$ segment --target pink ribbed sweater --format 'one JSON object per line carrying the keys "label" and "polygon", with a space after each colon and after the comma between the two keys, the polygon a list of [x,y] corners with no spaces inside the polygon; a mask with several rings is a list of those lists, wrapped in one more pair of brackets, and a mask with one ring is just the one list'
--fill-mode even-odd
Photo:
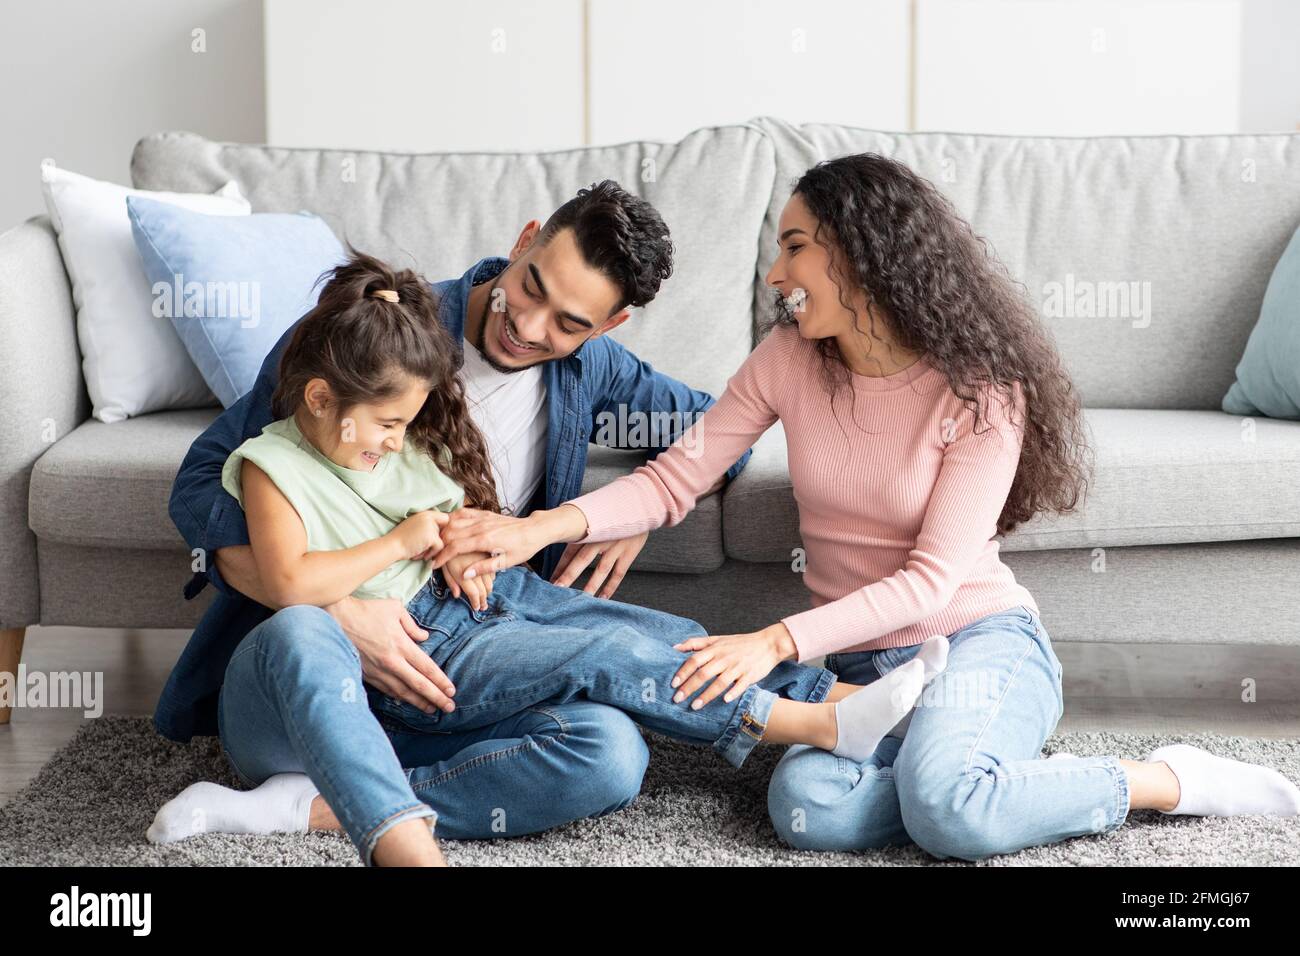
{"label": "pink ribbed sweater", "polygon": [[1008,392],[986,386],[986,418],[974,432],[974,416],[949,387],[942,373],[922,360],[888,377],[851,374],[853,410],[842,388],[833,410],[822,382],[817,349],[790,327],[778,327],[756,348],[729,381],[725,392],[678,443],[630,474],[572,501],[587,517],[587,541],[613,540],[681,521],[702,493],[778,418],[787,435],[789,468],[806,556],[804,580],[812,596],[812,608],[784,618],[803,661],[829,653],[908,646],[940,633],[947,635],[984,616],[1022,604],[1038,614],[1036,602],[1000,558],[995,527],[1019,463],[1024,417],[1023,390],[1016,383],[1014,428],[1005,405]]}

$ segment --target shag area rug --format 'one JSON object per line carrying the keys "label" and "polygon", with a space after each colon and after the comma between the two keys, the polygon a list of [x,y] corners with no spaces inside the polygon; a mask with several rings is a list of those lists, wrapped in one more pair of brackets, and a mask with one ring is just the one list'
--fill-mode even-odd
{"label": "shag area rug", "polygon": [[[780,844],[766,814],[766,785],[782,748],[758,748],[738,772],[708,748],[694,747],[654,734],[646,734],[652,756],[640,796],[626,809],[604,817],[579,821],[539,835],[492,841],[441,841],[452,865],[676,865],[959,866],[1300,865],[1300,817],[1189,817],[1134,810],[1120,829],[979,861],[937,860],[914,845],[857,853],[799,852]],[[185,746],[160,738],[147,717],[109,717],[87,722],[22,791],[0,810],[0,865],[360,866],[359,855],[342,833],[260,836],[204,834],[162,847],[150,844],[144,836],[157,808],[190,783],[203,779],[241,788],[214,738],[199,738]],[[1157,737],[1116,733],[1069,733],[1050,736],[1043,754],[1065,750],[1078,756],[1116,754],[1138,759],[1162,743],[1190,743],[1231,758],[1274,767],[1293,781],[1300,780],[1300,740],[1260,740],[1203,733]]]}

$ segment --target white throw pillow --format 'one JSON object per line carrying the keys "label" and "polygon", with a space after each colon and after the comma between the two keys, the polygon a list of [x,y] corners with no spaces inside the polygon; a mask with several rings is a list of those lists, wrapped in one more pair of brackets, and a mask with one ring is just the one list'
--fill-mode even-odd
{"label": "white throw pillow", "polygon": [[152,291],[135,247],[125,199],[129,195],[143,196],[207,214],[248,215],[252,208],[232,180],[214,194],[190,194],[136,190],[69,172],[48,161],[41,165],[43,198],[57,234],[77,310],[77,332],[83,359],[83,372],[95,417],[107,423],[154,411],[219,405],[168,319],[154,316]]}

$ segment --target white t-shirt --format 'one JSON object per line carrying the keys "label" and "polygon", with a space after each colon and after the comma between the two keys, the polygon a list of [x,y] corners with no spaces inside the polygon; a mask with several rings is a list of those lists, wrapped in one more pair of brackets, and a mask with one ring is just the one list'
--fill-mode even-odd
{"label": "white t-shirt", "polygon": [[512,373],[504,373],[493,368],[469,341],[464,343],[464,364],[460,374],[466,390],[471,416],[484,435],[501,504],[517,515],[522,513],[536,491],[544,476],[547,435],[546,388],[540,365]]}

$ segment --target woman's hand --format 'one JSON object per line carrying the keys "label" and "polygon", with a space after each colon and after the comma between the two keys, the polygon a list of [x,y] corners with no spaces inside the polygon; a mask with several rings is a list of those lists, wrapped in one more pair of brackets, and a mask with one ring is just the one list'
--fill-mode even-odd
{"label": "woman's hand", "polygon": [[433,561],[434,569],[443,567],[453,558],[471,552],[485,552],[487,556],[473,562],[464,570],[463,579],[469,580],[483,573],[493,572],[524,562],[542,548],[555,542],[576,540],[586,535],[586,518],[578,507],[566,504],[553,509],[538,511],[525,518],[503,515],[476,509],[462,508],[453,513],[441,536],[443,547]]}
{"label": "woman's hand", "polygon": [[630,566],[646,543],[649,533],[645,532],[625,539],[605,542],[581,544],[570,544],[565,550],[551,578],[552,583],[562,586],[571,586],[595,558],[600,558],[582,590],[601,598],[609,598],[614,594]]}
{"label": "woman's hand", "polygon": [[468,580],[464,579],[464,572],[471,564],[490,556],[481,552],[468,552],[452,559],[442,568],[444,577],[451,589],[453,596],[459,598],[463,593],[474,610],[482,611],[487,609],[487,599],[492,590],[495,574],[490,572],[478,575]]}
{"label": "woman's hand", "polygon": [[691,703],[692,709],[699,709],[725,691],[724,701],[730,702],[736,699],[750,686],[769,674],[774,667],[783,660],[796,658],[798,653],[790,632],[782,621],[761,631],[745,634],[694,637],[673,646],[677,650],[695,652],[681,666],[671,682],[672,687],[679,688],[672,700],[676,703],[685,700],[706,684],[710,685]]}

